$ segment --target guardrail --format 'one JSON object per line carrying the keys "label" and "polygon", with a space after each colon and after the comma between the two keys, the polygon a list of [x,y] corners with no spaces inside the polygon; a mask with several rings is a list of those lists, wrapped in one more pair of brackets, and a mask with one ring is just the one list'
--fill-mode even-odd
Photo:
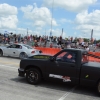
{"label": "guardrail", "polygon": [[33,47],[36,49],[41,50],[44,54],[48,54],[53,55],[59,52],[60,51],[62,50],[59,48],[54,48],[42,47]]}

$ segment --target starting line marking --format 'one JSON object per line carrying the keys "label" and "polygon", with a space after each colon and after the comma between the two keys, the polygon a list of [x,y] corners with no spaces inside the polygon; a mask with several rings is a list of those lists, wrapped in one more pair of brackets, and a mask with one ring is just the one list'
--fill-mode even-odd
{"label": "starting line marking", "polygon": [[66,93],[60,98],[57,100],[63,100],[71,93],[75,90],[76,86],[74,87],[69,91]]}

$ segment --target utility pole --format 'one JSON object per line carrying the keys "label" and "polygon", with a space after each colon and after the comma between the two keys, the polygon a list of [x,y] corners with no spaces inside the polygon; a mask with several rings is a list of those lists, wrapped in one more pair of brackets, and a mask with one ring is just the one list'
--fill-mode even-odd
{"label": "utility pole", "polygon": [[[52,24],[53,16],[53,12],[54,0],[53,0],[52,5],[52,13],[51,22],[51,26],[50,37],[52,36]],[[51,43],[51,38],[50,41]]]}
{"label": "utility pole", "polygon": [[61,36],[63,36],[63,27],[62,30]]}
{"label": "utility pole", "polygon": [[52,24],[53,16],[53,12],[54,0],[53,0],[52,7],[52,13],[51,24],[51,34],[52,32]]}
{"label": "utility pole", "polygon": [[0,30],[1,28],[1,19],[0,21]]}
{"label": "utility pole", "polygon": [[27,29],[27,38],[28,36],[28,27]]}
{"label": "utility pole", "polygon": [[93,28],[91,31],[91,45],[93,42]]}
{"label": "utility pole", "polygon": [[46,28],[45,30],[45,37],[46,35]]}

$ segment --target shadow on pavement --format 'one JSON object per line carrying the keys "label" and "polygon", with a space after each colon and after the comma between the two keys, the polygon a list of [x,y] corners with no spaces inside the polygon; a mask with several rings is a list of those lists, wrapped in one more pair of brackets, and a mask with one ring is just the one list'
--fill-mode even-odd
{"label": "shadow on pavement", "polygon": [[7,56],[3,56],[3,58],[8,58],[17,59],[21,60],[17,57],[13,57]]}
{"label": "shadow on pavement", "polygon": [[[95,88],[91,87],[77,86],[76,87],[74,91],[72,92],[70,91],[76,86],[68,83],[59,82],[55,81],[57,82],[53,81],[49,81],[43,80],[40,84],[36,85],[33,85],[38,88],[38,87],[42,87],[51,89],[63,91],[67,92],[71,92],[72,93],[76,95],[76,94],[81,95],[87,96],[94,97],[98,98],[99,96],[97,93]],[[14,78],[10,80],[20,83],[22,83],[24,85],[25,84],[30,85],[32,84],[27,83],[25,78],[17,77],[18,78]]]}
{"label": "shadow on pavement", "polygon": [[73,91],[73,93],[78,94],[80,94],[86,96],[96,97],[100,97],[97,92],[96,89],[96,88],[91,87],[79,86]]}

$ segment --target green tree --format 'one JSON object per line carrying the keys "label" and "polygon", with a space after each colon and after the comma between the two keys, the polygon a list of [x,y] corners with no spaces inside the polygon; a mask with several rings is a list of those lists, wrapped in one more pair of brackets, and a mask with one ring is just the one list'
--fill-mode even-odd
{"label": "green tree", "polygon": [[84,42],[89,42],[89,39],[85,38],[84,37]]}
{"label": "green tree", "polygon": [[99,44],[100,40],[96,40],[97,44],[98,42]]}

